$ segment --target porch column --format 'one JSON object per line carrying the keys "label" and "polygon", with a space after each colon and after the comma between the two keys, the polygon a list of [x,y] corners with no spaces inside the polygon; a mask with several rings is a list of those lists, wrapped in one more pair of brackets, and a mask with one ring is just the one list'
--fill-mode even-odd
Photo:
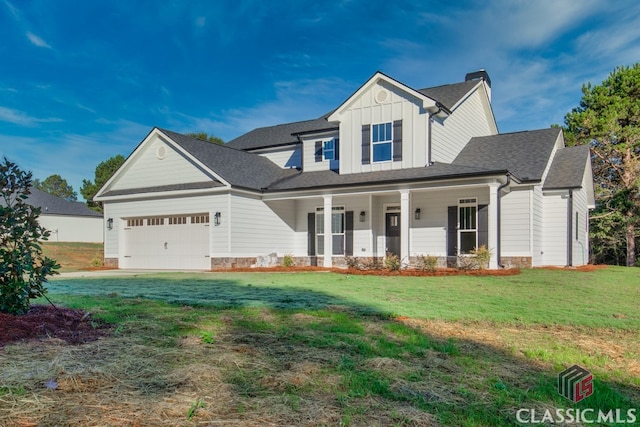
{"label": "porch column", "polygon": [[409,251],[410,246],[409,243],[409,232],[411,215],[410,214],[410,194],[409,190],[401,190],[401,210],[400,233],[400,257],[403,266],[409,265]]}
{"label": "porch column", "polygon": [[497,259],[498,237],[498,196],[499,198],[498,190],[501,184],[497,183],[490,183],[489,188],[488,222],[488,248],[491,252],[491,257],[489,263],[489,269],[498,269],[499,260]]}
{"label": "porch column", "polygon": [[324,256],[323,267],[332,267],[333,238],[332,237],[332,196],[330,195],[323,196],[324,202]]}

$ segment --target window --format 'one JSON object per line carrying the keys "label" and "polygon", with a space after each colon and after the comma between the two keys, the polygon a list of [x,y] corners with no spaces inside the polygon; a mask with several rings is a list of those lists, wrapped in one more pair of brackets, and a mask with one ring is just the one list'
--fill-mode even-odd
{"label": "window", "polygon": [[575,212],[575,239],[578,240],[579,240],[579,213],[577,212]]}
{"label": "window", "polygon": [[182,225],[187,223],[187,217],[185,216],[181,216],[179,217],[169,217],[169,225]]}
{"label": "window", "polygon": [[208,214],[205,214],[201,215],[196,215],[191,217],[191,224],[208,224],[209,222],[209,216]]}
{"label": "window", "polygon": [[143,226],[144,224],[144,222],[142,218],[135,218],[131,219],[127,219],[127,227],[136,227]]}
{"label": "window", "polygon": [[152,218],[147,218],[147,225],[152,226],[164,225],[164,218],[154,217],[150,217]]}
{"label": "window", "polygon": [[[345,211],[344,207],[332,207],[331,229],[332,237],[332,242],[333,248],[332,255],[344,255],[345,247]],[[324,208],[316,208],[316,217],[317,255],[324,255],[324,237],[325,233],[324,226]]]}
{"label": "window", "polygon": [[458,246],[460,254],[467,254],[477,248],[477,199],[460,199],[458,206]]}
{"label": "window", "polygon": [[377,124],[372,126],[372,154],[374,162],[391,161],[392,159],[392,122],[387,123]]}
{"label": "window", "polygon": [[324,160],[335,160],[336,156],[335,157],[336,146],[335,139],[331,139],[333,140],[325,141],[323,144],[323,156]]}

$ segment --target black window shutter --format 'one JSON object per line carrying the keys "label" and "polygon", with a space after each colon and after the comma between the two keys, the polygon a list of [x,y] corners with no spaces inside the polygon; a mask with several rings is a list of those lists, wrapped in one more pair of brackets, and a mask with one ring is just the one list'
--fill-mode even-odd
{"label": "black window shutter", "polygon": [[353,240],[354,218],[354,211],[347,211],[345,214],[345,256],[353,256]]}
{"label": "black window shutter", "polygon": [[370,156],[371,148],[370,150],[371,138],[371,125],[369,124],[367,125],[362,125],[362,164],[370,164]]}
{"label": "black window shutter", "polygon": [[315,162],[321,162],[323,159],[323,150],[322,141],[316,141],[315,144]]}
{"label": "black window shutter", "polygon": [[458,217],[457,212],[458,206],[448,206],[448,214],[447,237],[447,256],[457,256],[457,222]]}
{"label": "black window shutter", "polygon": [[392,140],[393,148],[393,161],[402,161],[402,120],[398,120],[393,122],[393,142]]}
{"label": "black window shutter", "polygon": [[339,139],[337,138],[335,138],[334,147],[335,148],[334,155],[334,160],[339,160]]}
{"label": "black window shutter", "polygon": [[488,205],[478,205],[478,248],[484,245],[488,248]]}
{"label": "black window shutter", "polygon": [[315,229],[315,213],[308,213],[308,256],[315,256],[316,254],[315,244],[316,240]]}

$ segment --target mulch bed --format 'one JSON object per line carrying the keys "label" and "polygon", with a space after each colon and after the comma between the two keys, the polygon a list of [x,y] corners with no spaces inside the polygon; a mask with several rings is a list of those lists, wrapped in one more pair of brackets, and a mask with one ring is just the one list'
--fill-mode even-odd
{"label": "mulch bed", "polygon": [[0,313],[0,348],[9,343],[24,340],[55,338],[71,344],[80,344],[95,340],[107,334],[108,326],[91,319],[90,314],[83,311],[45,305],[33,305],[25,315],[12,315]]}
{"label": "mulch bed", "polygon": [[398,276],[424,277],[464,275],[481,276],[510,276],[520,274],[520,269],[514,268],[510,269],[490,270],[486,269],[468,270],[449,268],[439,268],[432,272],[413,269],[405,269],[393,271],[386,269],[373,269],[367,270],[336,268],[312,267],[314,266],[299,267],[295,266],[289,267],[276,266],[272,267],[240,268],[216,269],[211,272],[286,272],[290,273],[301,272],[329,272],[352,275]]}

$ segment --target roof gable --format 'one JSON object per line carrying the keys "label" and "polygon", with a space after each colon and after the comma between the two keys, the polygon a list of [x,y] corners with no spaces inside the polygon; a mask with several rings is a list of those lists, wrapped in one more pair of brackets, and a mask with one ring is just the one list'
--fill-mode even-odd
{"label": "roof gable", "polygon": [[472,90],[481,85],[481,82],[477,80],[472,80],[464,82],[439,86],[430,88],[420,89],[417,91],[437,101],[450,111],[453,111],[457,106]]}
{"label": "roof gable", "polygon": [[555,147],[562,135],[560,128],[550,128],[540,130],[503,134],[472,138],[455,159],[452,164],[479,167],[489,169],[506,169],[522,182],[541,181],[549,163]]}
{"label": "roof gable", "polygon": [[588,163],[590,154],[589,147],[584,144],[579,146],[568,147],[557,151],[545,180],[543,190],[581,188],[583,184],[583,179]]}

